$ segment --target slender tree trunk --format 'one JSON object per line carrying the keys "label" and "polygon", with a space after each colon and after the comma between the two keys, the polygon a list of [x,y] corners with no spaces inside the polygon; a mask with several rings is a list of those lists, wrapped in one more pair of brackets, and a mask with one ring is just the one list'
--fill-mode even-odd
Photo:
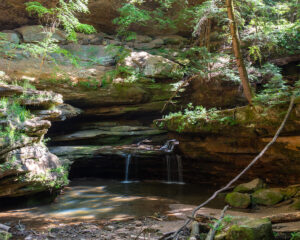
{"label": "slender tree trunk", "polygon": [[238,69],[243,88],[244,94],[250,105],[251,103],[252,105],[252,92],[247,72],[243,59],[240,46],[240,41],[237,26],[235,20],[233,2],[233,0],[226,0],[227,9],[228,15],[228,17],[230,21],[230,30],[232,38],[233,47],[233,51],[235,56]]}

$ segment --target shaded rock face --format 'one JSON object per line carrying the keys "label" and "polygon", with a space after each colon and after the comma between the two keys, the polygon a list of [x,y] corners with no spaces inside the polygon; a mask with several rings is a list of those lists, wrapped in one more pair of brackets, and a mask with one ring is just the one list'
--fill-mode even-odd
{"label": "shaded rock face", "polygon": [[[113,19],[119,16],[118,9],[124,4],[124,0],[98,0],[94,1],[89,1],[89,8],[91,13],[87,15],[83,15],[80,20],[84,23],[92,24],[97,30],[102,31],[109,33],[115,33],[116,26],[112,22]],[[30,24],[38,22],[34,18],[29,17],[25,10],[25,6],[24,4],[28,0],[13,0],[9,1],[0,1],[0,26],[1,26],[0,30],[7,29],[11,29]],[[155,24],[150,24],[146,26],[133,26],[132,29],[133,30],[143,34],[154,35],[160,35],[162,31],[153,25]],[[189,24],[181,23],[178,24],[178,29],[168,28],[164,30],[165,34],[173,34],[180,33],[185,35],[190,34],[191,29]],[[177,19],[178,13],[182,7],[182,2],[178,1],[175,5],[173,9],[169,11],[168,15],[173,19]],[[48,7],[53,7],[57,1],[55,0],[47,1],[49,0],[38,0],[43,4]],[[146,8],[151,11],[157,7],[154,1],[147,1]],[[190,0],[191,4],[199,3],[199,1]]]}
{"label": "shaded rock face", "polygon": [[[203,174],[203,180],[214,181],[219,181],[213,176],[222,176],[221,181],[229,181],[248,165],[253,158],[260,153],[260,152],[271,139],[273,135],[279,126],[282,118],[278,118],[280,112],[286,111],[287,105],[269,111],[266,115],[261,115],[258,111],[256,116],[252,115],[246,108],[238,108],[233,110],[236,118],[236,126],[231,126],[217,122],[195,125],[187,125],[180,133],[176,133],[179,125],[178,119],[174,119],[167,121],[165,128],[170,131],[169,137],[178,139],[180,143],[178,147],[186,162],[193,170],[195,175],[199,175]],[[264,179],[268,182],[281,185],[296,184],[299,182],[300,162],[300,154],[299,150],[300,144],[298,133],[299,125],[299,103],[296,103],[289,119],[281,135],[278,139],[255,165],[243,176],[245,180],[250,180],[258,177]]]}
{"label": "shaded rock face", "polygon": [[[40,192],[58,189],[66,184],[65,171],[61,162],[58,157],[51,153],[49,151],[42,141],[49,128],[51,127],[51,122],[47,119],[51,119],[51,112],[55,111],[49,109],[62,104],[62,96],[51,92],[47,92],[24,88],[20,86],[12,86],[1,82],[0,87],[1,104],[0,115],[1,136],[0,139],[0,198],[27,196]],[[57,109],[55,113],[55,118],[60,117],[61,111]],[[28,109],[40,109],[35,111],[35,115],[33,115],[33,110],[30,114]],[[18,95],[18,97],[10,98],[13,92],[14,96]],[[48,116],[44,113],[48,111]]]}

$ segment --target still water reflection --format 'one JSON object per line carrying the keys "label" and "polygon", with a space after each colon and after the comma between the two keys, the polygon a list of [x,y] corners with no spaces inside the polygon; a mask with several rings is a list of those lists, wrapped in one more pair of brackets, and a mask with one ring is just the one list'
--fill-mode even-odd
{"label": "still water reflection", "polygon": [[[196,205],[205,200],[214,189],[209,186],[183,184],[168,184],[157,182],[133,182],[129,184],[124,184],[120,182],[112,180],[92,179],[77,179],[72,181],[70,185],[62,195],[58,196],[55,202],[52,204],[32,209],[32,213],[56,217],[73,218],[94,218],[98,219],[109,218],[113,218],[120,219],[132,216],[148,216],[157,213],[162,213],[168,209],[168,205],[173,203],[192,204]],[[223,206],[223,202],[218,199],[209,206],[220,208]]]}

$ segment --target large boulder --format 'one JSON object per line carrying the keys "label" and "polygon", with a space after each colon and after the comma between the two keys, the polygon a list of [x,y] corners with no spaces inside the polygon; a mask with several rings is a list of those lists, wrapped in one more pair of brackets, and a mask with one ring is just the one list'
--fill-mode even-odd
{"label": "large boulder", "polygon": [[271,188],[269,189],[263,189],[257,190],[253,195],[252,194],[254,203],[261,205],[270,206],[274,205],[280,202],[284,199],[284,195],[282,193],[280,189],[276,188]]}
{"label": "large boulder", "polygon": [[125,58],[124,62],[125,66],[131,67],[137,69],[147,77],[154,78],[170,78],[179,77],[178,71],[180,70],[180,66],[176,63],[161,56],[158,56],[150,54],[146,52],[131,52],[129,56]]}
{"label": "large boulder", "polygon": [[2,40],[7,41],[14,44],[19,44],[21,41],[19,36],[16,32],[12,31],[4,31],[0,33]]}
{"label": "large boulder", "polygon": [[[23,41],[26,43],[35,43],[43,41],[47,36],[48,33],[45,30],[42,26],[38,25],[34,25],[30,26],[24,26],[14,30],[19,33],[22,37]],[[52,38],[61,43],[66,41],[67,36],[66,35],[64,32],[58,29],[57,28],[55,32],[52,36]]]}
{"label": "large boulder", "polygon": [[88,45],[72,44],[68,44],[61,47],[67,50],[75,57],[79,59],[84,62],[86,62],[107,66],[114,64],[114,55],[106,51],[106,46],[102,45]]}
{"label": "large boulder", "polygon": [[249,194],[245,194],[237,192],[234,192],[227,194],[225,200],[230,206],[238,208],[247,208],[249,207],[251,203],[251,199]]}
{"label": "large boulder", "polygon": [[274,236],[272,230],[272,226],[271,222],[267,219],[250,219],[243,221],[240,223],[232,225],[227,232],[226,236],[226,240],[273,240]]}
{"label": "large boulder", "polygon": [[265,184],[264,183],[261,179],[257,178],[247,183],[245,183],[241,184],[234,188],[235,193],[236,192],[245,193],[251,193],[262,188],[264,188]]}

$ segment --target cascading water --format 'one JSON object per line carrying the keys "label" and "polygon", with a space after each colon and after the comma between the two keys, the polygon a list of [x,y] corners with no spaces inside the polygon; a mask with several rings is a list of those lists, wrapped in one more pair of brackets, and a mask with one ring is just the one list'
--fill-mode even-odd
{"label": "cascading water", "polygon": [[128,154],[126,158],[126,162],[125,173],[125,180],[121,183],[130,183],[129,178],[129,174],[130,164],[132,156],[131,154]]}
{"label": "cascading water", "polygon": [[[178,155],[176,155],[172,154],[175,147],[175,145],[179,144],[179,142],[175,139],[171,139],[173,140],[169,140],[159,149],[161,150],[167,153],[168,153],[165,158],[166,159],[167,175],[167,182],[165,183],[172,184],[184,184],[183,180],[182,167],[182,158]],[[172,174],[173,172],[177,172],[177,179],[172,181]],[[176,165],[177,167],[176,171],[172,170]]]}
{"label": "cascading water", "polygon": [[170,155],[166,155],[167,172],[167,183],[171,183],[171,157]]}
{"label": "cascading water", "polygon": [[183,169],[182,164],[182,160],[181,156],[177,155],[176,156],[177,161],[178,173],[178,183],[180,184],[184,184],[183,180],[183,176],[182,169]]}

